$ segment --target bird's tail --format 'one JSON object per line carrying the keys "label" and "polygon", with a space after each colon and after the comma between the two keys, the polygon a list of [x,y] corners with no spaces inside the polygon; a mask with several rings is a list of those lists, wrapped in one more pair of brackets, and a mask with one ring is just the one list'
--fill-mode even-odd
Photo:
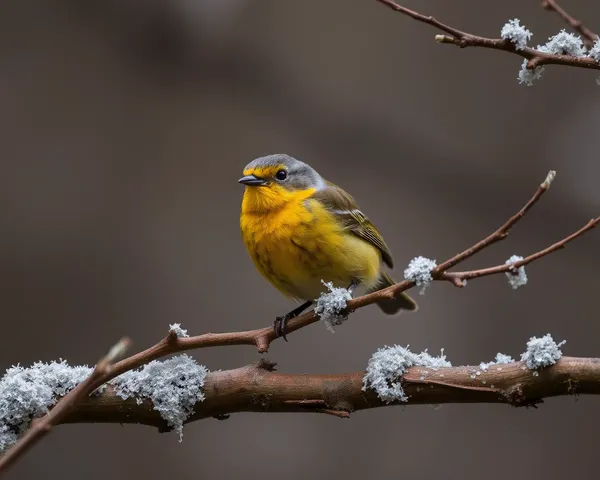
{"label": "bird's tail", "polygon": [[[418,307],[417,303],[406,293],[402,291],[396,298],[380,300],[377,304],[385,314],[390,315],[396,314],[401,310],[417,311]],[[368,293],[374,292],[390,286],[396,283],[389,277],[388,273],[382,272],[378,280],[377,284],[369,289]]]}

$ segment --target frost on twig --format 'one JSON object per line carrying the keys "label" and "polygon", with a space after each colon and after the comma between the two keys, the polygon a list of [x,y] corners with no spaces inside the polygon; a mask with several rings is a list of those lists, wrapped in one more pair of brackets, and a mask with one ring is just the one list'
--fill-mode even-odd
{"label": "frost on twig", "polygon": [[516,18],[508,21],[501,30],[501,38],[511,41],[515,46],[516,50],[523,50],[527,45],[528,40],[532,37],[532,32],[525,28],[525,26],[520,25],[520,20]]}
{"label": "frost on twig", "polygon": [[600,63],[600,39],[596,39],[593,46],[592,47],[589,51],[588,56],[592,58],[598,63]]}
{"label": "frost on twig", "polygon": [[[567,32],[563,29],[557,34],[549,38],[549,41],[544,45],[535,47],[537,51],[544,53],[556,55],[565,55],[578,58],[585,57],[589,54],[582,41],[581,37],[575,35]],[[545,66],[539,66],[532,69],[528,69],[528,60],[524,60],[520,71],[518,77],[520,83],[524,83],[528,86],[532,86],[534,80],[538,80],[541,76],[544,70]]]}
{"label": "frost on twig", "polygon": [[[58,362],[45,363],[39,362],[28,368],[17,366],[9,368],[0,381],[0,452],[5,450],[18,440],[21,435],[28,429],[32,419],[45,414],[63,397],[92,374],[93,368],[86,366],[70,366],[65,360]],[[181,434],[183,423],[192,412],[194,404],[204,399],[201,389],[207,372],[206,367],[198,365],[190,356],[182,355],[163,362],[154,361],[137,371],[128,372],[110,381],[119,395],[123,398],[135,397],[140,402],[145,398],[149,398],[169,426],[175,429]],[[97,391],[101,391],[106,387],[102,387]]]}
{"label": "frost on twig", "polygon": [[[600,63],[600,39],[596,39],[592,47],[589,51],[588,56],[592,58],[593,58],[596,63]],[[599,86],[600,84],[600,76],[599,78],[598,76],[596,81]]]}
{"label": "frost on twig", "polygon": [[169,327],[170,332],[172,332],[178,337],[189,337],[187,330],[182,328],[180,323],[176,323],[169,325],[170,329]]}
{"label": "frost on twig", "polygon": [[[524,265],[520,267],[518,268],[512,268],[507,272],[505,273],[508,279],[510,286],[514,289],[516,289],[527,284],[528,280]],[[504,264],[509,265],[523,260],[523,256],[513,255]]]}
{"label": "frost on twig", "polygon": [[116,394],[124,399],[135,398],[139,405],[147,398],[153,403],[154,409],[158,411],[169,427],[175,429],[178,433],[181,442],[183,433],[183,425],[186,420],[193,412],[194,404],[205,399],[202,390],[208,370],[203,365],[198,365],[193,358],[183,354],[164,361],[153,361],[147,364],[140,369],[127,372],[109,382],[115,387]]}
{"label": "frost on twig", "polygon": [[[482,371],[486,372],[493,366],[511,363],[514,362],[513,358],[508,355],[499,352],[496,356],[494,361],[488,362],[481,362],[479,367]],[[498,368],[501,369],[501,367]]]}
{"label": "frost on twig", "polygon": [[348,289],[339,287],[334,287],[332,282],[324,282],[322,279],[322,283],[327,287],[329,291],[322,294],[316,301],[315,313],[324,323],[327,329],[333,333],[335,331],[334,326],[340,325],[349,318],[345,311],[348,301],[352,299],[352,295]]}
{"label": "frost on twig", "polygon": [[65,360],[48,363],[36,362],[32,367],[26,368],[19,366],[14,366],[8,369],[0,381],[0,451],[3,451],[18,440],[19,436],[27,430],[32,418],[45,414],[57,401],[61,397],[68,393],[91,374],[93,369],[86,366],[70,366]]}
{"label": "frost on twig", "polygon": [[533,86],[533,82],[540,79],[542,75],[545,70],[545,66],[539,66],[532,69],[527,68],[528,64],[528,60],[523,60],[522,64],[521,69],[518,74],[519,83],[523,83],[527,86]]}
{"label": "frost on twig", "polygon": [[412,259],[404,272],[404,276],[406,280],[414,281],[417,286],[422,286],[419,294],[423,295],[425,290],[433,280],[431,273],[437,266],[436,261],[420,256]]}
{"label": "frost on twig", "polygon": [[[555,342],[550,334],[547,334],[541,338],[531,337],[527,344],[527,350],[521,355],[521,359],[530,370],[536,370],[540,368],[550,366],[556,363],[562,356],[562,352],[560,347],[566,343],[564,340],[558,344]],[[535,371],[534,375],[538,373]]]}
{"label": "frost on twig", "polygon": [[547,175],[546,179],[544,181],[540,186],[546,190],[548,190],[550,187],[556,176],[556,171],[552,170],[547,174]]}
{"label": "frost on twig", "polygon": [[450,367],[451,363],[446,358],[442,351],[439,357],[433,357],[425,351],[418,354],[412,352],[406,347],[396,345],[378,349],[370,359],[363,380],[362,390],[365,391],[369,388],[373,389],[381,400],[387,403],[398,401],[406,402],[408,398],[401,385],[401,378],[408,368],[415,366],[423,366],[435,370],[444,367]]}
{"label": "frost on twig", "polygon": [[567,32],[563,29],[557,34],[549,38],[549,40],[545,45],[537,47],[537,50],[545,53],[563,55],[567,55],[575,57],[586,57],[587,51],[580,36],[575,35]]}

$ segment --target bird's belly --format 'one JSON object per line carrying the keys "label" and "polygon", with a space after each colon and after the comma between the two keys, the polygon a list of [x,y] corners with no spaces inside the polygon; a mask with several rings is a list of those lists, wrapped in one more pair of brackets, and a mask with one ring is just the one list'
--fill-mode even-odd
{"label": "bird's belly", "polygon": [[327,289],[322,282],[332,282],[335,286],[347,287],[354,281],[369,287],[377,281],[381,263],[381,256],[376,248],[352,234],[343,230],[331,219],[313,211],[297,215],[286,215],[282,221],[279,216],[270,218],[274,214],[262,215],[262,220],[253,226],[246,224],[244,237],[249,251],[256,265],[263,275],[277,288],[286,295],[305,300],[314,300]]}

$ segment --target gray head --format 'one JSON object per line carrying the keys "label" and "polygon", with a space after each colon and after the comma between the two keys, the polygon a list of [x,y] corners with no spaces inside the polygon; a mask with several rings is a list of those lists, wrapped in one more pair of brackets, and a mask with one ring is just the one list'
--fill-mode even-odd
{"label": "gray head", "polygon": [[290,156],[285,154],[275,154],[255,159],[246,166],[243,172],[244,176],[238,182],[250,186],[258,186],[279,185],[290,190],[302,190],[313,188],[318,190],[326,187],[326,184],[322,177],[309,165]]}

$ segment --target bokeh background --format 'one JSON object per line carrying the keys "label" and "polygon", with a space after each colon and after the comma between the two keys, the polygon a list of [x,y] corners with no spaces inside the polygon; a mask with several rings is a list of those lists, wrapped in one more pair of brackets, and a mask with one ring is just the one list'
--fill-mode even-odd
{"label": "bokeh background", "polygon": [[[193,334],[263,327],[291,306],[255,272],[239,236],[238,218],[242,187],[236,183],[245,164],[257,156],[283,151],[304,160],[354,194],[391,246],[401,278],[403,266],[417,254],[442,260],[487,235],[526,201],[551,168],[559,171],[551,191],[506,241],[467,263],[471,267],[494,265],[514,254],[527,254],[560,239],[600,212],[597,74],[591,71],[551,67],[533,88],[522,87],[516,80],[521,60],[502,52],[455,48],[433,42],[436,31],[369,0],[288,1],[206,0],[38,1],[4,3],[0,20],[0,275],[2,328],[0,367],[65,358],[72,364],[93,363],[122,335],[130,335],[140,350],[165,335],[169,323],[180,322]],[[309,414],[235,414],[227,421],[207,420],[187,426],[181,445],[174,434],[160,434],[145,426],[61,425],[13,468],[7,478],[118,479],[143,478],[482,478],[596,478],[598,398],[553,398],[536,409],[516,409],[500,405],[455,405],[388,408],[356,413],[349,421]],[[597,299],[600,231],[593,231],[570,247],[528,268],[530,284],[514,292],[502,276],[473,281],[463,290],[436,283],[420,298],[420,313],[389,320],[374,307],[361,310],[333,335],[318,323],[274,344],[268,356],[285,372],[340,372],[364,369],[371,353],[381,346],[396,343],[437,353],[442,347],[455,365],[491,360],[499,350],[517,357],[530,336],[552,333],[568,355],[600,357]],[[518,17],[533,31],[536,45],[565,26],[535,1],[432,1],[403,3],[464,30],[495,37],[508,19]],[[257,360],[258,354],[249,346],[192,352],[208,369],[231,369]],[[582,0],[563,0],[563,6],[599,29],[600,5]]]}

